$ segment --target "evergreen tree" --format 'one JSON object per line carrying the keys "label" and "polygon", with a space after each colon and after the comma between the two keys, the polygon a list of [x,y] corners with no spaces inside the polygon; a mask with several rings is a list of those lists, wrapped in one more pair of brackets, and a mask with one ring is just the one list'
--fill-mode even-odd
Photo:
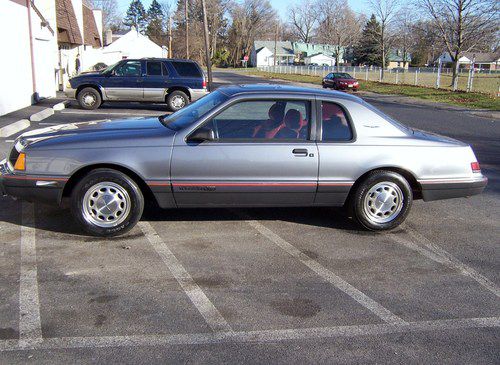
{"label": "evergreen tree", "polygon": [[146,35],[152,40],[156,43],[160,45],[165,45],[166,41],[166,35],[164,27],[164,14],[162,8],[160,4],[157,0],[153,0],[147,12],[147,16],[148,22],[146,30]]}
{"label": "evergreen tree", "polygon": [[123,21],[124,25],[130,27],[134,26],[139,33],[144,33],[147,23],[147,15],[144,7],[141,0],[132,0],[128,9],[125,17]]}
{"label": "evergreen tree", "polygon": [[357,64],[373,65],[378,66],[382,66],[382,62],[381,39],[380,41],[381,33],[381,27],[374,14],[373,13],[363,29],[362,34],[358,43],[354,49],[354,56]]}

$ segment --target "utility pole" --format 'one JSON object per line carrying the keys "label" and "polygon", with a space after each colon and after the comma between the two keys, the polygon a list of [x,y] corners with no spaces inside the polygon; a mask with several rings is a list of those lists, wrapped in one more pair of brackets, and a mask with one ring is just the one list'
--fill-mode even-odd
{"label": "utility pole", "polygon": [[169,58],[172,58],[172,17],[170,14],[169,18],[168,27],[168,54]]}
{"label": "utility pole", "polygon": [[277,50],[278,32],[279,23],[278,20],[276,24],[275,37],[274,54],[274,58],[273,56],[274,62],[274,66],[278,65],[277,64]]}
{"label": "utility pole", "polygon": [[185,34],[186,54],[186,59],[189,59],[189,26],[188,21],[189,23],[188,12],[188,0],[184,0],[185,10]]}
{"label": "utility pole", "polygon": [[205,44],[206,64],[207,68],[208,84],[208,91],[212,91],[212,80],[211,61],[209,45],[209,34],[207,18],[205,0],[201,0],[202,4],[203,19],[204,27],[204,38]]}

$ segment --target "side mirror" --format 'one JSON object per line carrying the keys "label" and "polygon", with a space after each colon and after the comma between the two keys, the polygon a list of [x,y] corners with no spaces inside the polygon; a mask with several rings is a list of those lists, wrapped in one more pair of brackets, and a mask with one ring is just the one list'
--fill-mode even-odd
{"label": "side mirror", "polygon": [[188,142],[195,142],[214,141],[215,139],[215,134],[213,129],[206,127],[202,127],[193,132],[188,138]]}

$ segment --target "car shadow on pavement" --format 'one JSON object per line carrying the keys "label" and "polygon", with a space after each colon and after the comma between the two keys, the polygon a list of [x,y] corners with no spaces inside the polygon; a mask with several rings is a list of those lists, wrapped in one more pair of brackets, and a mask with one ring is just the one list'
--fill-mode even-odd
{"label": "car shadow on pavement", "polygon": [[[152,205],[147,205],[141,220],[146,221],[171,223],[186,221],[201,222],[222,221],[233,222],[249,220],[266,221],[280,221],[303,225],[348,231],[355,234],[370,235],[376,234],[364,230],[346,215],[345,209],[337,208],[246,208],[225,209],[221,208],[191,209],[162,209]],[[90,236],[81,229],[71,216],[69,209],[62,209],[58,207],[36,203],[35,207],[36,229],[56,233],[86,237]],[[0,199],[0,205],[2,209],[0,216],[0,227],[2,222],[22,226],[22,202],[5,197]],[[128,234],[108,240],[116,240],[127,238]]]}

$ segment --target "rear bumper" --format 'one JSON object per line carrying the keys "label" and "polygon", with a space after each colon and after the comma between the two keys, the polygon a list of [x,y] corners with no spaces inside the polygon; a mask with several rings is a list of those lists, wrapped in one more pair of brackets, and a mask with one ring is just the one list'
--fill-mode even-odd
{"label": "rear bumper", "polygon": [[468,179],[459,179],[455,180],[451,179],[429,180],[418,180],[422,188],[422,196],[424,201],[428,201],[464,197],[468,197],[474,195],[481,194],[487,185],[488,179],[482,175],[480,177]]}
{"label": "rear bumper", "polygon": [[0,192],[2,196],[10,196],[14,198],[19,199],[36,202],[40,202],[48,204],[59,204],[61,200],[63,189],[68,178],[60,177],[34,176],[12,174],[5,160],[0,162]]}
{"label": "rear bumper", "polygon": [[210,92],[205,89],[190,89],[189,92],[190,90],[191,101],[195,101],[208,94]]}

